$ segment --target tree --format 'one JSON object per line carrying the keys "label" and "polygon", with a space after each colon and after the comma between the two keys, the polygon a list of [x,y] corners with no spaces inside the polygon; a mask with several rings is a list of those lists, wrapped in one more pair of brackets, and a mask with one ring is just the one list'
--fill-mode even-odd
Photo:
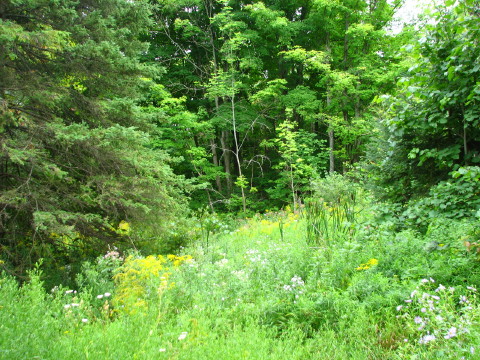
{"label": "tree", "polygon": [[174,215],[184,201],[182,179],[174,175],[169,166],[170,158],[164,151],[154,149],[151,136],[155,129],[148,114],[135,104],[142,77],[155,75],[155,71],[141,64],[138,58],[148,47],[138,39],[150,25],[150,7],[144,2],[117,0],[106,0],[101,2],[60,0],[7,1],[0,5],[0,239],[3,257],[20,273],[40,257],[45,257],[51,266],[72,262],[77,263],[83,257],[98,254],[112,244],[130,240],[119,226],[120,221],[148,223]]}
{"label": "tree", "polygon": [[400,90],[397,96],[390,99],[390,112],[384,122],[386,141],[389,145],[387,151],[390,155],[382,165],[381,170],[389,167],[391,176],[381,178],[395,188],[399,178],[404,183],[403,190],[399,187],[391,192],[393,197],[407,199],[415,195],[427,193],[428,189],[440,181],[448,179],[448,174],[461,166],[478,164],[480,160],[478,148],[480,137],[480,113],[479,109],[480,93],[479,83],[480,69],[478,62],[480,57],[478,8],[473,1],[462,1],[454,6],[452,1],[437,8],[430,21],[426,20],[424,31],[417,42],[405,47],[404,55],[408,60],[409,70],[399,82]]}
{"label": "tree", "polygon": [[[395,61],[390,55],[395,49],[388,48],[394,36],[387,36],[383,30],[387,25],[400,1],[372,0],[333,1],[329,0],[254,1],[249,3],[238,1],[185,0],[161,2],[155,15],[155,30],[149,39],[153,46],[146,57],[153,64],[168,66],[169,71],[157,80],[176,97],[185,97],[185,108],[199,116],[198,120],[208,125],[208,131],[192,134],[196,146],[203,149],[215,168],[223,164],[224,175],[210,179],[210,193],[218,197],[207,201],[216,203],[232,197],[241,196],[241,208],[246,209],[248,197],[255,196],[260,199],[267,199],[279,191],[270,191],[271,184],[282,184],[282,171],[277,166],[281,158],[278,147],[264,146],[276,137],[279,126],[286,121],[295,121],[299,135],[313,134],[314,141],[330,140],[330,165],[326,161],[321,170],[340,171],[358,161],[364,152],[372,121],[371,106],[377,92],[389,92],[393,86]],[[253,195],[247,195],[247,187],[259,190]]]}

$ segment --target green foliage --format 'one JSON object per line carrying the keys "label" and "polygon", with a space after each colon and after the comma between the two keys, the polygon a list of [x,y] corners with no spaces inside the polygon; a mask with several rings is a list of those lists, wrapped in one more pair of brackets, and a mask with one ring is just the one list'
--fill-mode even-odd
{"label": "green foliage", "polygon": [[[399,316],[406,327],[406,339],[398,351],[404,356],[408,356],[413,353],[424,358],[431,356],[448,358],[461,357],[468,359],[475,359],[475,351],[478,344],[478,328],[473,326],[475,314],[478,310],[477,289],[472,286],[446,287],[441,284],[436,284],[434,278],[422,279],[422,281],[411,294],[405,305],[399,305],[397,309],[401,315]],[[413,343],[422,344],[424,349],[419,350]]]}
{"label": "green foliage", "polygon": [[[476,289],[479,279],[479,264],[474,243],[478,241],[477,223],[443,218],[431,224],[426,235],[410,230],[398,233],[389,222],[376,222],[371,208],[356,217],[356,233],[341,239],[329,250],[311,246],[306,240],[306,221],[292,212],[269,212],[244,221],[233,231],[223,231],[222,221],[206,215],[211,231],[208,248],[204,242],[192,244],[183,250],[184,255],[142,256],[137,253],[125,259],[114,249],[94,263],[85,264],[76,291],[57,287],[47,294],[36,274],[21,287],[4,274],[0,279],[0,307],[2,352],[0,358],[32,357],[78,359],[87,357],[118,358],[171,358],[190,359],[207,356],[288,359],[324,359],[326,354],[332,359],[407,358],[416,355],[425,359],[452,355],[473,358],[478,345],[478,327]],[[334,189],[355,187],[345,180],[332,176],[318,187],[332,190],[329,204],[334,204],[343,193]],[[20,335],[31,340],[19,342]]]}
{"label": "green foliage", "polygon": [[358,191],[357,186],[342,176],[337,174],[331,174],[322,179],[318,180],[313,183],[313,197],[307,200],[305,206],[305,218],[307,225],[307,235],[308,241],[321,247],[329,252],[333,246],[341,240],[353,235],[355,230],[354,225],[356,221],[356,216],[359,211],[357,201]]}
{"label": "green foliage", "polygon": [[[195,147],[195,155],[174,167],[189,177],[199,175],[206,189],[194,193],[194,205],[198,208],[208,205],[213,212],[227,208],[231,211],[260,210],[271,207],[264,200],[273,201],[278,208],[289,202],[297,203],[308,194],[311,174],[326,170],[326,142],[330,138],[335,142],[330,152],[333,165],[342,170],[360,160],[370,133],[373,101],[379,92],[391,92],[399,58],[394,56],[400,43],[382,30],[392,18],[394,6],[383,0],[373,2],[363,1],[343,3],[324,1],[297,1],[242,4],[238,2],[161,2],[154,11],[155,31],[146,39],[152,44],[144,59],[150,64],[163,64],[169,71],[154,80],[175,97],[185,99],[185,107],[180,113],[186,117],[185,109],[197,115],[197,123],[179,121],[175,128],[182,136],[169,138],[173,148],[182,148],[181,156]],[[277,140],[286,138],[285,123],[295,123],[296,156],[304,163],[292,163],[290,156]],[[244,176],[249,186],[235,186],[235,180]],[[199,165],[199,151],[204,151]]]}
{"label": "green foliage", "polygon": [[[274,146],[277,150],[280,156],[279,162],[272,167],[279,170],[279,178],[275,181],[276,187],[267,190],[272,198],[286,198],[289,194],[295,211],[298,205],[301,201],[300,194],[307,193],[310,189],[310,180],[321,168],[319,164],[325,157],[325,153],[322,153],[322,143],[310,134],[302,130],[296,130],[297,124],[292,121],[286,120],[277,127],[277,137],[269,142],[264,143],[268,146]],[[290,194],[284,190],[289,187]]]}
{"label": "green foliage", "polygon": [[459,219],[475,217],[480,209],[480,202],[478,198],[478,194],[480,190],[480,167],[462,167],[451,173],[452,180],[444,181],[431,188],[428,196],[416,201],[412,201],[409,205],[408,209],[404,212],[404,216],[418,224],[425,224],[431,219],[441,217]]}
{"label": "green foliage", "polygon": [[0,47],[0,105],[0,177],[0,244],[5,250],[5,259],[19,276],[40,257],[45,257],[48,268],[58,272],[67,262],[77,267],[82,260],[96,257],[114,243],[119,246],[133,240],[134,235],[116,231],[121,220],[146,224],[161,217],[163,221],[185,209],[184,192],[186,184],[182,177],[174,175],[170,167],[171,158],[165,151],[153,148],[156,130],[149,117],[136,104],[137,92],[144,83],[140,76],[155,75],[156,69],[140,64],[138,57],[148,46],[138,39],[150,24],[151,7],[145,2],[107,1],[92,5],[87,1],[76,2],[67,0],[55,2],[39,0],[35,1],[7,1],[1,6]]}
{"label": "green foliage", "polygon": [[432,17],[433,21],[426,23],[417,41],[406,46],[403,51],[408,69],[399,82],[399,92],[395,98],[390,100],[390,112],[384,121],[387,130],[385,147],[380,150],[387,153],[387,157],[380,165],[380,171],[390,175],[383,178],[382,184],[396,187],[395,192],[407,199],[414,195],[427,193],[429,187],[447,179],[448,173],[462,166],[475,165],[478,161],[478,123],[480,116],[478,109],[479,94],[478,85],[478,76],[480,69],[478,65],[479,49],[477,45],[479,19],[474,5],[467,1],[461,1],[452,6],[438,6]]}
{"label": "green foliage", "polygon": [[[20,287],[14,278],[2,274],[0,281],[0,315],[1,323],[0,342],[2,345],[2,350],[0,354],[0,358],[5,359],[34,357],[46,353],[45,344],[57,335],[60,331],[62,322],[57,321],[58,317],[61,312],[61,303],[53,299],[52,295],[46,294],[41,281],[39,272],[33,273],[32,271],[30,281]],[[27,338],[30,346],[22,346]]]}
{"label": "green foliage", "polygon": [[[397,54],[400,43],[412,37],[410,30],[396,38],[383,32],[399,1],[271,1],[267,3],[188,1],[87,1],[11,0],[0,6],[0,179],[0,267],[23,281],[21,286],[3,272],[0,278],[0,358],[211,359],[391,359],[474,358],[479,345],[476,285],[480,282],[479,182],[480,170],[477,166],[478,109],[478,7],[471,0],[439,6],[432,22],[425,21],[422,40]],[[377,203],[363,186],[333,170],[346,170],[360,159],[371,136],[375,136],[361,172],[352,175],[395,203]],[[403,71],[399,91],[382,103],[378,94],[392,92],[393,78]],[[24,271],[42,256],[46,282],[40,281],[41,273]],[[241,221],[214,211],[224,209],[253,215]],[[196,218],[188,219],[186,192],[192,192]],[[254,214],[255,209],[277,209],[291,203],[282,210]],[[329,159],[330,174],[321,179]],[[374,129],[373,116],[383,119]]]}
{"label": "green foliage", "polygon": [[93,295],[105,293],[114,293],[114,284],[113,277],[116,269],[121,266],[124,259],[120,254],[117,249],[114,248],[106,253],[106,254],[97,258],[95,262],[83,262],[81,270],[75,277],[77,287],[82,291],[89,292]]}

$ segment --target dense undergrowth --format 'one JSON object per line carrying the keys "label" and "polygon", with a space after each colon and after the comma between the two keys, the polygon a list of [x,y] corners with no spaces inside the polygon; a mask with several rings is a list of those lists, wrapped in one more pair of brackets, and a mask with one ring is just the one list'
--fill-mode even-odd
{"label": "dense undergrowth", "polygon": [[91,263],[85,263],[72,288],[59,286],[44,290],[41,267],[30,273],[30,279],[21,286],[11,277],[3,275],[0,281],[0,358],[5,359],[163,359],[469,359],[475,359],[480,348],[479,307],[477,288],[480,284],[480,268],[478,258],[478,219],[431,218],[420,227],[407,223],[403,216],[386,216],[385,205],[375,204],[364,191],[337,178],[330,180],[330,196],[316,196],[297,214],[289,210],[265,213],[245,220],[235,230],[216,219],[203,222],[201,240],[184,247],[175,255],[142,255],[138,253],[122,254],[113,250]]}

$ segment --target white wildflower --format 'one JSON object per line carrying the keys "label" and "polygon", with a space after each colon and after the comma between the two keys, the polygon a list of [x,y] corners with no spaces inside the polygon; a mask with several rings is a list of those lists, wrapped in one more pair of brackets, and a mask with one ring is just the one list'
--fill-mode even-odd
{"label": "white wildflower", "polygon": [[429,334],[428,334],[419,339],[419,343],[422,344],[427,344],[427,343],[435,340],[436,339],[435,335]]}
{"label": "white wildflower", "polygon": [[295,275],[291,280],[291,281],[294,287],[295,286],[302,286],[304,285],[304,281],[299,276]]}
{"label": "white wildflower", "polygon": [[183,332],[179,335],[178,339],[179,341],[183,340],[187,337],[188,333],[189,332]]}
{"label": "white wildflower", "polygon": [[423,321],[422,317],[418,316],[417,315],[414,319],[414,321],[416,324],[420,324],[424,322]]}
{"label": "white wildflower", "polygon": [[226,266],[228,264],[229,260],[225,258],[224,258],[220,260],[215,263],[217,266],[222,267]]}
{"label": "white wildflower", "polygon": [[447,335],[444,336],[445,339],[449,339],[456,336],[457,334],[457,329],[456,327],[452,327],[448,330]]}

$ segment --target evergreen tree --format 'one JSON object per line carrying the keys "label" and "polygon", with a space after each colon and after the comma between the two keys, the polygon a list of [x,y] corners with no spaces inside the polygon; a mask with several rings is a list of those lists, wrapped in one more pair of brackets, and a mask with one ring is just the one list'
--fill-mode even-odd
{"label": "evergreen tree", "polygon": [[145,82],[141,77],[155,76],[155,70],[140,63],[139,56],[147,51],[147,45],[138,39],[150,26],[150,5],[140,1],[108,0],[101,1],[41,0],[5,0],[0,5],[0,240],[3,260],[8,260],[20,273],[40,257],[61,264],[103,251],[110,245],[127,239],[128,227],[125,222],[162,222],[173,216],[183,201],[183,181],[173,174],[169,165],[170,158],[165,152],[154,149],[151,136],[156,130],[150,114],[136,105],[139,86]]}

